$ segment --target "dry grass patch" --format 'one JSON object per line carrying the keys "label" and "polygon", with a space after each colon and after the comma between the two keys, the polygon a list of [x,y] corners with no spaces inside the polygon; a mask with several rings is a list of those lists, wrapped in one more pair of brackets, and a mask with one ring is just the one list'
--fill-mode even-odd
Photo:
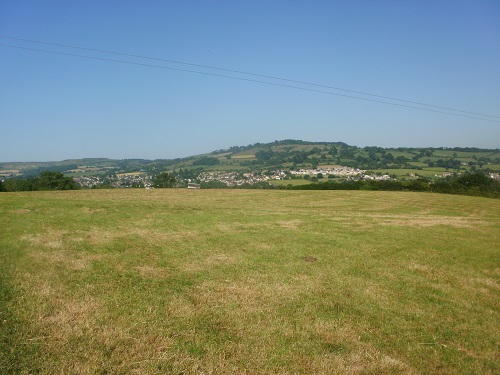
{"label": "dry grass patch", "polygon": [[84,207],[80,210],[83,212],[88,214],[101,213],[106,212],[106,209],[102,208],[96,208]]}
{"label": "dry grass patch", "polygon": [[64,246],[64,238],[68,231],[63,229],[48,229],[45,233],[41,234],[29,234],[21,236],[21,241],[26,241],[35,246],[39,248],[43,248],[44,247],[52,249],[62,249]]}
{"label": "dry grass patch", "polygon": [[185,229],[172,231],[163,231],[147,228],[139,227],[135,227],[123,232],[116,235],[125,235],[136,236],[140,238],[149,244],[159,244],[173,242],[184,242],[199,238],[201,236],[200,232],[193,230],[189,230]]}
{"label": "dry grass patch", "polygon": [[337,217],[330,217],[331,220],[362,229],[367,229],[379,226],[393,226],[424,227],[429,227],[441,225],[457,228],[480,228],[488,223],[475,217],[440,216],[438,215],[409,215],[387,214],[359,213],[361,214],[354,214],[344,215]]}
{"label": "dry grass patch", "polygon": [[215,227],[221,232],[230,234],[231,233],[239,233],[251,231],[255,232],[270,227],[270,223],[239,223],[235,222],[229,223],[217,223]]}
{"label": "dry grass patch", "polygon": [[211,254],[202,256],[199,255],[189,261],[184,263],[179,266],[181,270],[192,273],[196,273],[213,269],[213,268],[220,267],[224,268],[229,266],[233,266],[238,264],[242,261],[240,257],[235,255],[231,255],[226,253],[215,253]]}
{"label": "dry grass patch", "polygon": [[471,228],[480,226],[486,223],[483,221],[475,220],[470,218],[456,217],[446,217],[442,216],[438,217],[426,217],[422,216],[416,217],[412,216],[408,217],[409,216],[404,216],[400,217],[396,217],[384,219],[381,220],[381,225],[398,226],[402,226],[429,227],[439,225],[443,225],[458,228]]}
{"label": "dry grass patch", "polygon": [[42,252],[43,251],[36,252],[32,252],[28,255],[36,261],[42,263],[47,263],[54,265],[61,265],[68,269],[73,270],[83,270],[88,268],[92,262],[101,259],[102,256],[97,254],[82,253],[73,251],[69,251],[61,250],[62,251]]}
{"label": "dry grass patch", "polygon": [[29,213],[32,211],[29,209],[18,209],[10,211],[13,213],[20,214],[24,214]]}
{"label": "dry grass patch", "polygon": [[381,374],[393,373],[402,374],[412,374],[419,373],[403,359],[398,359],[383,353],[378,349],[362,340],[362,335],[369,328],[361,324],[357,325],[355,322],[318,320],[312,323],[312,331],[320,340],[322,349],[325,351],[313,356],[303,356],[303,368],[306,369],[305,373],[319,373],[324,374],[331,373],[354,374],[378,373]]}
{"label": "dry grass patch", "polygon": [[302,223],[302,220],[296,219],[292,219],[294,220],[285,221],[281,221],[277,223],[283,228],[291,229],[294,230],[298,228]]}
{"label": "dry grass patch", "polygon": [[92,324],[96,316],[97,311],[102,307],[102,303],[94,298],[86,297],[82,299],[73,300],[63,299],[50,300],[50,308],[51,312],[39,319],[44,323],[47,324],[52,328],[46,328],[48,332],[51,332],[50,336],[62,341],[70,335],[76,333],[80,332],[82,328],[87,327]]}
{"label": "dry grass patch", "polygon": [[139,272],[141,276],[148,278],[158,279],[162,279],[168,277],[169,273],[164,268],[144,265],[145,266],[138,266],[134,268]]}
{"label": "dry grass patch", "polygon": [[420,264],[413,261],[409,263],[408,268],[413,271],[417,271],[428,274],[433,272],[433,271],[432,267],[429,266],[424,264]]}

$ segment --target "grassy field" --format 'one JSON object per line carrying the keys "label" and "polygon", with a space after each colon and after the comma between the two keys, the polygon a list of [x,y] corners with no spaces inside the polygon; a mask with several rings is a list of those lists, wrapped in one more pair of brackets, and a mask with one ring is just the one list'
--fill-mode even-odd
{"label": "grassy field", "polygon": [[499,374],[500,335],[500,200],[422,193],[348,191],[160,190],[119,189],[95,191],[0,193],[0,374],[163,374],[167,373],[272,374]]}
{"label": "grassy field", "polygon": [[425,177],[431,177],[436,174],[440,175],[448,171],[444,168],[435,167],[433,168],[425,168],[420,170],[412,169],[391,169],[387,168],[383,169],[377,169],[371,170],[376,173],[379,172],[385,174],[395,175],[398,177],[404,177],[411,174],[414,174]]}
{"label": "grassy field", "polygon": [[492,157],[490,156],[495,154],[493,153],[488,151],[484,152],[465,152],[449,150],[436,150],[433,152],[433,156],[441,158],[453,158],[451,157],[460,158],[467,158],[473,155],[477,156],[478,158],[483,157]]}

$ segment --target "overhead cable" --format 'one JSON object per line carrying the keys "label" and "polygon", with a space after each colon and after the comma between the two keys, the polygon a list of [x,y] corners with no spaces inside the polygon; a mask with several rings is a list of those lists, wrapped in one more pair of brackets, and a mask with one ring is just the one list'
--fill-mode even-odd
{"label": "overhead cable", "polygon": [[337,96],[360,100],[384,104],[401,107],[410,108],[423,111],[438,113],[454,116],[492,122],[500,122],[497,120],[477,117],[455,113],[442,111],[428,108],[424,108],[402,104],[367,98],[360,97],[321,90],[285,84],[264,81],[246,78],[230,76],[221,74],[197,71],[186,69],[176,68],[150,64],[114,59],[92,56],[82,55],[70,53],[40,49],[9,45],[0,44],[0,47],[10,48],[23,50],[61,55],[88,59],[102,61],[134,65],[168,70],[184,72],[230,79],[256,83],[268,85],[288,88]]}
{"label": "overhead cable", "polygon": [[217,67],[169,59],[159,58],[146,56],[99,49],[81,47],[72,45],[41,41],[0,35],[0,38],[8,39],[26,42],[42,44],[74,49],[111,54],[150,60],[156,61],[160,61],[191,66],[222,71],[259,77],[311,86],[363,95],[412,104],[451,111],[481,116],[485,117],[500,118],[500,116],[462,110],[449,107],[441,106],[403,99],[353,90],[332,86],[291,79],[268,75],[259,74],[255,73],[238,70]]}

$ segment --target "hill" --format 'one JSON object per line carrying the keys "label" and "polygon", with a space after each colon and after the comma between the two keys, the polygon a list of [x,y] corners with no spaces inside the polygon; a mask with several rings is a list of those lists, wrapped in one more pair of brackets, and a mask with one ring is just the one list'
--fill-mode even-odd
{"label": "hill", "polygon": [[[265,144],[258,143],[245,146],[236,146],[186,158],[163,160],[131,159],[118,160],[106,159],[80,159],[41,163],[0,163],[0,178],[5,179],[16,177],[33,177],[46,170],[63,172],[68,177],[88,178],[80,181],[85,186],[96,186],[105,182],[109,185],[126,186],[144,186],[146,181],[144,178],[154,176],[162,172],[175,173],[181,181],[211,182],[252,183],[271,180],[276,186],[284,179],[293,184],[310,182],[303,179],[327,177],[347,178],[365,175],[372,179],[414,179],[420,177],[431,178],[476,171],[493,174],[500,172],[500,149],[462,148],[391,148],[350,146],[342,142],[311,142],[296,140],[283,140]],[[140,178],[133,178],[129,176],[143,176]],[[258,178],[266,175],[270,178]]]}

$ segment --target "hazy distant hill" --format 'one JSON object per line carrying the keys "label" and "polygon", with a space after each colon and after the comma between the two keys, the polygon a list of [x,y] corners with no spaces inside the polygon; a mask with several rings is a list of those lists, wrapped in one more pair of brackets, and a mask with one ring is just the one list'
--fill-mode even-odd
{"label": "hazy distant hill", "polygon": [[191,171],[226,171],[245,172],[282,169],[289,170],[304,168],[318,168],[339,165],[368,170],[374,173],[386,173],[398,177],[414,175],[429,176],[449,172],[480,171],[491,173],[500,173],[500,149],[458,148],[411,148],[401,147],[397,148],[367,147],[362,148],[341,142],[312,142],[297,140],[283,140],[264,144],[258,143],[245,146],[234,146],[227,149],[216,150],[210,153],[185,158],[152,160],[144,159],[127,159],[119,160],[100,158],[73,159],[51,162],[0,163],[0,178],[4,179],[17,176],[27,177],[34,176],[45,170],[59,171],[71,176],[111,175],[125,173],[157,174],[164,171],[172,172],[181,170],[185,173]]}

